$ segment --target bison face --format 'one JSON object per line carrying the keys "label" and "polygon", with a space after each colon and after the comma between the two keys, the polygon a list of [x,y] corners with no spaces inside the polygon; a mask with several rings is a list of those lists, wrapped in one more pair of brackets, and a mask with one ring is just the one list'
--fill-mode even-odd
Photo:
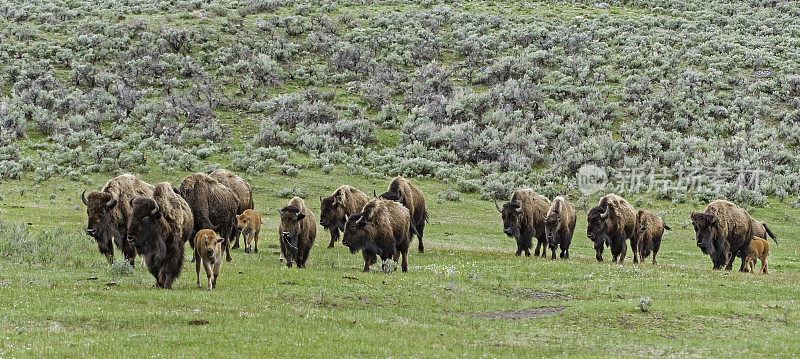
{"label": "bison face", "polygon": [[388,191],[386,192],[385,192],[379,196],[381,198],[398,202],[402,202],[402,198],[401,194],[397,192]]}
{"label": "bison face", "polygon": [[342,241],[342,244],[349,248],[351,253],[355,253],[364,247],[368,234],[366,229],[367,223],[363,213],[359,213],[349,216],[345,224],[345,228]]}
{"label": "bison face", "polygon": [[292,255],[296,255],[298,250],[300,228],[299,227],[300,222],[305,218],[305,214],[303,214],[301,209],[295,206],[288,206],[278,211],[281,217],[280,228],[281,228],[280,239],[281,243],[287,248]]}
{"label": "bison face", "polygon": [[131,200],[132,213],[128,224],[126,240],[133,245],[137,252],[143,255],[147,255],[151,253],[159,253],[164,245],[163,239],[159,229],[159,221],[162,219],[159,207],[153,199],[149,198],[137,198]]}
{"label": "bison face", "polygon": [[82,201],[87,207],[88,224],[86,230],[87,235],[93,237],[97,243],[99,252],[105,255],[110,264],[113,260],[114,254],[112,242],[116,239],[120,239],[120,234],[114,221],[112,213],[119,202],[111,193],[94,191],[90,193],[87,199],[84,191],[82,195]]}
{"label": "bison face", "polygon": [[347,219],[342,207],[337,199],[333,196],[321,199],[320,225],[327,230],[334,228],[341,230],[343,230]]}
{"label": "bison face", "polygon": [[550,246],[556,245],[556,240],[555,236],[558,228],[558,225],[562,218],[560,214],[556,212],[554,212],[544,217],[545,231],[546,240]]}
{"label": "bison face", "polygon": [[597,261],[602,261],[602,253],[605,245],[610,245],[610,238],[606,231],[606,221],[609,211],[598,206],[593,208],[590,211],[587,216],[587,237],[594,242],[594,248],[596,252],[596,257]]}
{"label": "bison face", "polygon": [[496,207],[501,214],[503,222],[503,232],[508,236],[516,239],[520,238],[520,220],[522,212],[522,208],[521,205],[515,202],[505,203],[501,210],[495,201]]}
{"label": "bison face", "polygon": [[692,223],[696,233],[696,243],[698,248],[700,248],[703,253],[714,257],[715,249],[715,242],[718,224],[718,217],[712,214],[700,213],[692,213],[691,217]]}

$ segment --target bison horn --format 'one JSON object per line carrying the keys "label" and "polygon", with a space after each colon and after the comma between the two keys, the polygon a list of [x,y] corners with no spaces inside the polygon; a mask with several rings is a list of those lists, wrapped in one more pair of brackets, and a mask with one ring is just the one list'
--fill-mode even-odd
{"label": "bison horn", "polygon": [[151,212],[150,214],[153,215],[157,214],[159,212],[159,208],[158,204],[154,202],[154,208]]}
{"label": "bison horn", "polygon": [[281,209],[277,209],[277,210],[280,216],[281,214],[282,216],[283,211]]}
{"label": "bison horn", "polygon": [[106,207],[112,207],[117,203],[117,199],[115,195],[113,194],[111,194],[111,199],[106,203]]}
{"label": "bison horn", "polygon": [[601,214],[600,217],[604,219],[607,218],[608,214],[608,210],[607,210]]}
{"label": "bison horn", "polygon": [[494,201],[496,208],[498,212],[502,213],[502,211],[497,203],[496,198]]}
{"label": "bison horn", "polygon": [[320,194],[319,198],[320,196],[320,202],[324,201],[323,200],[322,196]]}
{"label": "bison horn", "polygon": [[86,190],[84,190],[81,196],[82,202],[86,205],[88,206],[88,202],[86,198],[85,199],[85,194]]}

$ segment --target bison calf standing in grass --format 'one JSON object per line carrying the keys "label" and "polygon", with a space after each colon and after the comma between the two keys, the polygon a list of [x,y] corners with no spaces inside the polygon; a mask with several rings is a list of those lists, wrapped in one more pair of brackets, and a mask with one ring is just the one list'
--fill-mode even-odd
{"label": "bison calf standing in grass", "polygon": [[212,290],[216,285],[217,280],[219,276],[222,263],[222,251],[221,244],[225,240],[219,237],[213,230],[207,229],[203,229],[196,234],[194,242],[194,256],[196,260],[197,287],[201,287],[200,280],[200,276],[201,264],[205,269],[208,281],[207,289]]}
{"label": "bison calf standing in grass", "polygon": [[133,246],[127,242],[127,227],[131,213],[130,200],[136,197],[151,197],[155,187],[129,174],[125,174],[109,180],[101,191],[91,191],[87,197],[84,190],[81,197],[82,201],[87,207],[88,223],[85,232],[94,238],[97,243],[99,252],[107,257],[109,263],[113,262],[114,252],[112,243],[116,245],[128,262],[133,265],[137,254]]}
{"label": "bison calf standing in grass", "polygon": [[637,213],[634,237],[637,239],[638,247],[633,249],[638,252],[638,256],[642,261],[652,252],[653,254],[652,261],[653,266],[658,263],[656,257],[659,250],[663,235],[665,229],[671,229],[664,223],[663,219],[644,209],[640,209]]}
{"label": "bison calf standing in grass", "polygon": [[278,211],[281,217],[279,227],[279,240],[281,248],[281,252],[286,262],[287,267],[291,267],[294,260],[297,264],[297,268],[306,268],[306,262],[316,236],[316,222],[313,213],[304,205],[304,201],[298,197],[293,197],[289,202],[287,206]]}
{"label": "bison calf standing in grass", "polygon": [[602,261],[602,254],[605,246],[610,247],[613,257],[611,262],[623,263],[627,250],[626,239],[630,238],[632,249],[634,253],[634,263],[638,262],[638,256],[636,252],[638,244],[633,236],[636,218],[636,210],[625,199],[612,193],[601,198],[598,205],[590,210],[587,216],[587,237],[594,242],[594,247],[597,261]]}
{"label": "bison calf standing in grass", "polygon": [[510,202],[504,204],[501,210],[495,201],[496,208],[501,214],[504,227],[503,232],[510,237],[515,238],[517,245],[516,255],[519,256],[524,251],[526,256],[530,256],[530,250],[532,246],[532,237],[537,237],[537,246],[534,255],[539,256],[541,247],[541,253],[542,257],[546,257],[546,241],[544,223],[544,218],[547,214],[550,207],[550,201],[545,197],[537,193],[530,189],[522,189],[514,192]]}
{"label": "bison calf standing in grass", "polygon": [[552,202],[547,214],[544,218],[545,233],[548,245],[551,251],[551,260],[556,258],[555,253],[559,246],[561,251],[559,257],[565,259],[569,259],[569,248],[573,235],[577,216],[574,206],[561,196],[557,196]]}
{"label": "bison calf standing in grass", "polygon": [[144,258],[150,273],[156,278],[156,286],[170,290],[174,281],[180,274],[184,259],[184,243],[190,239],[194,227],[192,213],[187,203],[175,193],[169,183],[159,183],[155,190],[152,198],[139,197],[131,200],[132,213],[127,230],[128,235],[127,239]]}
{"label": "bison calf standing in grass", "polygon": [[761,237],[755,236],[751,241],[749,247],[749,253],[745,261],[746,263],[746,271],[753,273],[757,260],[761,259],[761,272],[764,274],[768,274],[767,258],[769,254],[769,244],[767,240]]}
{"label": "bison calf standing in grass", "polygon": [[355,253],[361,249],[364,260],[364,272],[369,271],[369,267],[377,261],[376,256],[380,257],[384,263],[382,269],[386,272],[390,272],[386,263],[391,257],[396,263],[402,257],[401,267],[404,272],[408,271],[407,256],[411,238],[410,225],[411,220],[410,211],[402,205],[391,200],[377,198],[371,200],[365,205],[362,213],[351,215],[347,220],[342,244],[349,247],[351,253]]}
{"label": "bison calf standing in grass", "polygon": [[[254,209],[254,203],[252,195],[252,190],[249,184],[243,179],[234,173],[224,169],[217,169],[209,174],[209,176],[230,189],[231,189],[235,196],[237,205],[236,215],[241,215],[247,209]],[[231,235],[235,242],[232,247],[232,249],[239,248],[239,240],[240,228],[234,227]]]}
{"label": "bison calf standing in grass", "polygon": [[351,215],[361,212],[364,206],[369,200],[368,196],[360,190],[348,185],[343,185],[334,191],[332,195],[325,198],[321,198],[321,204],[320,225],[331,233],[331,241],[327,248],[333,248],[335,242],[339,240],[340,235],[339,231],[344,231],[347,218]]}
{"label": "bison calf standing in grass", "polygon": [[258,253],[258,238],[260,233],[261,223],[261,216],[259,212],[252,209],[247,209],[241,214],[237,216],[237,227],[243,235],[245,243],[245,253],[250,253],[251,249],[251,242],[255,242],[254,248],[253,252]]}
{"label": "bison calf standing in grass", "polygon": [[754,234],[763,230],[767,235],[771,233],[765,223],[756,221],[743,209],[728,201],[716,200],[710,203],[702,213],[692,213],[690,218],[696,233],[696,239],[697,245],[703,253],[711,257],[714,269],[732,269],[734,259],[738,256],[743,260],[739,271],[745,271],[746,259],[749,252],[749,246]]}
{"label": "bison calf standing in grass", "polygon": [[418,188],[414,186],[406,179],[401,176],[397,176],[391,182],[386,192],[380,195],[381,198],[397,201],[408,209],[411,217],[411,225],[410,232],[416,235],[419,241],[418,250],[421,254],[424,252],[423,238],[424,230],[428,217],[428,213],[426,209],[424,195]]}

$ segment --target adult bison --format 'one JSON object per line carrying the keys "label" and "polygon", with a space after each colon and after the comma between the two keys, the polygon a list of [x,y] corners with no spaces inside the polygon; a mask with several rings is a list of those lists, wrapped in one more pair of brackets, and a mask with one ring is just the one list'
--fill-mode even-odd
{"label": "adult bison", "polygon": [[313,246],[316,235],[316,222],[313,214],[304,204],[304,200],[298,197],[293,197],[283,209],[278,210],[281,217],[279,227],[279,240],[281,249],[281,253],[285,260],[287,267],[291,267],[295,260],[298,268],[306,268],[306,263],[310,251]]}
{"label": "adult bison", "polygon": [[636,210],[624,198],[612,193],[601,198],[598,205],[590,210],[587,216],[587,237],[594,242],[594,247],[597,261],[602,261],[604,246],[610,247],[613,258],[611,262],[623,263],[627,250],[626,239],[630,239],[634,254],[634,263],[638,262],[638,256],[635,249],[638,248],[638,244],[633,236],[636,218]]}
{"label": "adult bison", "polygon": [[641,261],[652,253],[652,264],[656,266],[657,262],[656,256],[659,250],[663,235],[665,229],[670,230],[671,228],[667,226],[661,217],[655,215],[645,209],[641,209],[637,212],[636,219],[636,224],[634,228],[634,236],[637,240],[638,246],[632,248],[638,255]]}
{"label": "adult bison", "polygon": [[535,235],[537,239],[537,246],[535,252],[535,256],[539,256],[541,248],[541,256],[546,258],[546,241],[544,219],[548,212],[550,205],[550,201],[545,197],[537,193],[531,189],[523,189],[513,192],[510,202],[504,204],[501,210],[495,199],[495,205],[497,209],[501,214],[504,228],[503,231],[507,236],[515,238],[517,245],[516,255],[519,256],[524,251],[526,256],[530,256],[530,250],[532,246],[532,239]]}
{"label": "adult bison", "polygon": [[331,233],[331,241],[327,248],[334,248],[334,243],[339,240],[340,235],[340,231],[344,231],[347,218],[351,215],[361,212],[364,206],[369,200],[368,196],[360,190],[348,185],[343,185],[336,189],[331,196],[324,198],[320,198],[321,202],[320,224]]}
{"label": "adult bison", "polygon": [[715,200],[710,203],[702,213],[692,213],[690,217],[696,233],[696,243],[703,253],[711,257],[714,269],[732,269],[734,259],[738,256],[742,261],[740,271],[745,271],[746,259],[749,252],[749,245],[755,233],[762,231],[769,234],[775,240],[774,236],[764,223],[754,220],[747,211],[728,201],[722,200]]}
{"label": "adult bison", "polygon": [[424,232],[424,228],[428,219],[428,213],[426,209],[424,194],[417,187],[413,185],[406,179],[401,176],[397,176],[391,181],[387,191],[379,196],[382,198],[396,201],[400,203],[409,210],[411,218],[411,225],[410,232],[416,235],[419,241],[418,250],[422,254],[424,251],[423,236]]}
{"label": "adult bison", "polygon": [[233,230],[236,225],[236,215],[238,207],[237,198],[232,190],[206,174],[200,173],[195,173],[184,178],[178,191],[188,204],[194,217],[194,228],[196,233],[203,229],[212,229],[222,237],[226,239],[224,246],[226,253],[226,260],[231,262],[230,251],[230,244],[233,239]]}
{"label": "adult bison", "polygon": [[[234,173],[224,169],[217,169],[209,174],[210,177],[232,190],[236,198],[237,206],[236,216],[241,215],[246,209],[254,209],[254,203],[252,195],[252,190],[249,184],[243,179]],[[239,239],[241,231],[238,226],[234,226],[232,236],[235,241],[231,249],[239,248]]]}
{"label": "adult bison", "polygon": [[192,212],[185,200],[175,193],[170,183],[162,182],[156,186],[152,198],[138,197],[130,201],[132,211],[127,230],[127,241],[135,247],[136,251],[144,257],[149,272],[155,277],[157,288],[171,289],[174,281],[181,273],[184,260],[184,243],[192,239],[194,224]]}
{"label": "adult bison", "polygon": [[141,196],[151,197],[155,187],[129,174],[125,174],[109,180],[101,191],[92,191],[86,197],[86,190],[82,194],[81,199],[87,207],[88,223],[85,232],[96,240],[99,252],[105,256],[111,264],[114,257],[113,242],[122,253],[125,259],[133,266],[136,255],[135,248],[126,241],[127,235],[127,226],[131,214],[130,199]]}
{"label": "adult bison", "polygon": [[411,239],[411,218],[410,211],[404,206],[392,200],[376,198],[369,201],[364,207],[362,212],[350,216],[347,220],[342,243],[349,248],[351,253],[361,250],[364,261],[364,272],[369,271],[369,267],[377,261],[376,256],[380,257],[384,263],[381,268],[386,272],[390,271],[386,263],[390,257],[397,263],[402,255],[401,269],[406,273],[408,269],[407,257]]}
{"label": "adult bison", "polygon": [[569,259],[569,248],[573,235],[577,216],[574,206],[563,197],[558,195],[552,202],[547,214],[544,218],[545,233],[548,245],[551,251],[551,259],[556,259],[555,253],[559,246],[561,251],[559,257],[565,259]]}

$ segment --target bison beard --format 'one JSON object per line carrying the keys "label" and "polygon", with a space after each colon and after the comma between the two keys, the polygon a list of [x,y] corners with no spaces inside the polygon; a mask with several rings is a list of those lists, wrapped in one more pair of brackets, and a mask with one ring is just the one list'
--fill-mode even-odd
{"label": "bison beard", "polygon": [[182,239],[174,236],[175,232],[171,225],[164,217],[155,201],[149,198],[137,198],[131,201],[133,209],[128,227],[128,240],[144,258],[149,272],[155,277],[157,287],[171,290],[174,280],[181,274],[184,258],[184,247]]}

